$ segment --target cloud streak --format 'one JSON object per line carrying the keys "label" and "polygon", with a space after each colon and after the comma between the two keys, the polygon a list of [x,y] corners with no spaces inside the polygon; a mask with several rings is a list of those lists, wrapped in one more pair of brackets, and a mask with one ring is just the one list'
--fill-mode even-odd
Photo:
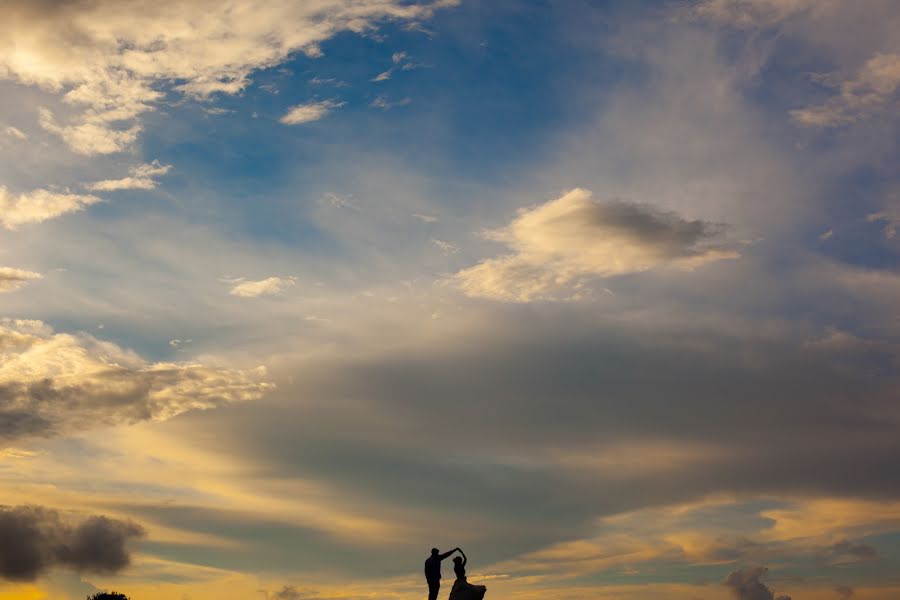
{"label": "cloud streak", "polygon": [[296,125],[303,124],[320,120],[327,116],[334,109],[344,105],[342,103],[331,100],[322,101],[296,105],[290,108],[286,114],[279,119],[282,124],[289,125]]}
{"label": "cloud streak", "polygon": [[130,176],[124,178],[112,180],[104,180],[91,183],[85,185],[86,189],[93,191],[146,190],[155,189],[158,185],[158,181],[154,177],[167,174],[171,169],[172,165],[163,165],[157,159],[150,163],[138,165],[129,169]]}
{"label": "cloud streak", "polygon": [[237,280],[229,292],[230,295],[246,298],[252,298],[262,296],[276,295],[281,293],[286,289],[296,283],[296,277],[281,277],[273,276],[260,280]]}

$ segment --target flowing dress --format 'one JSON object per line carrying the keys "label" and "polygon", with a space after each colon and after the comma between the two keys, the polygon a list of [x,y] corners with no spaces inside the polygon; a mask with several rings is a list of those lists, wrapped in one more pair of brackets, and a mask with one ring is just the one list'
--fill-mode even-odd
{"label": "flowing dress", "polygon": [[482,600],[486,592],[486,586],[482,585],[476,585],[470,584],[465,576],[460,576],[455,580],[448,600]]}

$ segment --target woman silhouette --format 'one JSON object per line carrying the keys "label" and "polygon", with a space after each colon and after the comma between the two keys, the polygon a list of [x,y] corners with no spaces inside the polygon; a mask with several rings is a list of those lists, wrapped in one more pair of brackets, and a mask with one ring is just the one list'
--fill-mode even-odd
{"label": "woman silhouette", "polygon": [[459,551],[461,555],[453,558],[454,566],[454,573],[457,575],[448,600],[482,600],[486,592],[486,586],[482,585],[473,585],[468,583],[466,575],[465,567],[467,563],[467,558],[464,552],[460,549]]}

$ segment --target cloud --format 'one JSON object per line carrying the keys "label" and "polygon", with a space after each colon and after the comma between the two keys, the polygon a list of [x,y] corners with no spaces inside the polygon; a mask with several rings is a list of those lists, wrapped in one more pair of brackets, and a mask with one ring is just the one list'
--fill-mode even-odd
{"label": "cloud", "polygon": [[384,111],[387,111],[395,107],[404,106],[411,104],[411,97],[406,97],[396,101],[391,101],[386,96],[378,95],[370,104],[371,107],[378,108]]}
{"label": "cloud", "polygon": [[701,0],[691,7],[692,16],[699,18],[732,26],[746,28],[766,27],[775,25],[791,17],[815,7],[816,3],[823,0]]}
{"label": "cloud", "polygon": [[779,595],[776,599],[773,592],[759,579],[767,573],[768,569],[764,567],[757,567],[751,569],[734,571],[725,580],[724,585],[730,589],[733,595],[736,600],[791,600],[790,596],[784,595]]}
{"label": "cloud", "polygon": [[111,191],[137,189],[144,190],[154,189],[159,183],[152,177],[167,174],[173,166],[161,164],[157,159],[150,163],[138,165],[129,169],[130,176],[121,179],[100,181],[85,185],[86,188],[92,191]]}
{"label": "cloud", "polygon": [[229,4],[208,0],[187,3],[170,0],[149,4],[137,0],[49,3],[14,0],[0,8],[0,36],[8,42],[0,50],[0,77],[25,85],[36,86],[59,96],[70,114],[62,125],[49,110],[41,110],[41,126],[63,138],[73,151],[88,155],[120,152],[134,143],[142,130],[139,118],[170,92],[204,99],[215,93],[234,94],[245,89],[254,70],[276,66],[298,51],[315,57],[322,53],[318,45],[342,31],[364,33],[386,20],[413,22],[430,17],[436,9],[456,5],[456,0],[442,0],[427,4],[412,4],[395,0],[340,0],[328,3],[294,2],[283,0],[261,3],[244,0]]}
{"label": "cloud", "polygon": [[232,295],[246,298],[257,297],[267,295],[276,295],[281,293],[288,287],[293,285],[297,282],[295,277],[281,277],[273,276],[262,280],[250,281],[246,281],[241,279],[235,280],[235,284],[231,289],[229,293]]}
{"label": "cloud", "polygon": [[0,267],[0,293],[10,292],[20,288],[30,281],[42,278],[42,274],[20,269],[8,267]]}
{"label": "cloud", "polygon": [[870,562],[878,560],[880,556],[876,548],[864,543],[855,543],[848,540],[842,540],[820,551],[817,558],[821,564],[832,566]]}
{"label": "cloud", "polygon": [[415,213],[410,216],[421,221],[424,223],[433,223],[438,221],[438,218],[434,216],[417,213]]}
{"label": "cloud", "polygon": [[856,76],[839,83],[839,94],[830,99],[825,103],[791,111],[791,117],[801,125],[817,127],[834,127],[849,124],[869,117],[885,109],[894,111],[894,95],[900,84],[900,54],[891,54],[877,53],[865,62]]}
{"label": "cloud", "polygon": [[651,206],[620,201],[600,202],[593,200],[590,190],[576,188],[556,199],[530,209],[523,209],[509,225],[499,230],[487,232],[487,237],[505,244],[513,250],[513,254],[485,261],[457,273],[452,279],[467,295],[511,302],[522,302],[552,297],[584,278],[615,276],[663,267],[690,270],[710,262],[739,257],[738,253],[714,242],[723,231],[720,225],[698,220],[688,221],[674,213],[662,211]]}
{"label": "cloud", "polygon": [[30,436],[50,436],[93,427],[150,420],[161,421],[193,409],[207,409],[227,403],[258,399],[274,386],[260,381],[265,372],[262,368],[244,371],[208,367],[191,363],[149,363],[133,352],[85,334],[69,334],[55,333],[41,321],[0,320],[0,440],[10,440]]}
{"label": "cloud", "polygon": [[39,189],[13,196],[8,191],[4,186],[0,186],[0,221],[7,229],[12,230],[23,224],[37,223],[66,214],[82,210],[86,207],[101,201],[99,196],[54,192],[43,189]]}
{"label": "cloud", "polygon": [[897,233],[897,228],[900,227],[900,212],[891,212],[883,211],[867,215],[866,220],[871,223],[878,223],[883,225],[883,234],[886,239],[892,239],[896,237]]}
{"label": "cloud", "polygon": [[393,52],[391,59],[394,66],[374,77],[371,81],[376,82],[385,81],[390,79],[394,71],[398,68],[405,71],[414,69],[417,65],[407,62],[404,63],[409,57],[408,53],[404,51]]}
{"label": "cloud", "polygon": [[849,600],[853,597],[855,592],[853,588],[845,585],[838,585],[834,587],[834,591],[837,593],[840,600]]}
{"label": "cloud", "polygon": [[321,119],[328,115],[333,109],[344,105],[343,102],[336,102],[332,100],[324,100],[326,101],[315,102],[293,106],[289,110],[280,120],[281,123],[288,125],[296,125],[316,121]]}
{"label": "cloud", "polygon": [[453,254],[458,253],[460,249],[456,246],[448,242],[436,239],[432,239],[431,243],[446,256]]}
{"label": "cloud", "polygon": [[345,208],[355,210],[359,210],[359,207],[352,194],[348,195],[342,195],[332,192],[328,192],[319,197],[319,204],[326,205],[336,208]]}
{"label": "cloud", "polygon": [[314,592],[303,592],[294,585],[286,584],[281,589],[270,596],[271,600],[312,600],[320,597]]}
{"label": "cloud", "polygon": [[125,112],[121,114],[106,112],[86,115],[80,123],[73,125],[59,125],[51,111],[42,107],[39,111],[39,123],[45,130],[58,135],[66,142],[71,149],[77,153],[90,156],[115,153],[123,151],[135,142],[143,127],[137,124],[123,129],[114,127],[114,123],[126,118],[134,118],[138,114]]}
{"label": "cloud", "polygon": [[13,137],[20,140],[24,140],[27,139],[27,135],[19,129],[13,126],[8,126],[4,131],[7,136]]}
{"label": "cloud", "polygon": [[114,519],[103,516],[93,516],[77,521],[67,518],[58,511],[38,506],[19,506],[15,507],[0,507],[0,578],[16,581],[31,581],[54,567],[64,567],[80,572],[103,573],[115,573],[129,566],[131,557],[128,547],[130,543],[144,535],[143,527],[133,522]]}

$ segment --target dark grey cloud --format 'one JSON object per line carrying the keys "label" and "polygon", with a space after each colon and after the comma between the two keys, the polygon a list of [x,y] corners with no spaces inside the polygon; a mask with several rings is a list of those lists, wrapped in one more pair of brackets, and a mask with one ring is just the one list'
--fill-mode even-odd
{"label": "dark grey cloud", "polygon": [[[518,306],[498,313],[485,328],[460,329],[452,345],[417,347],[372,358],[308,361],[272,368],[294,378],[260,404],[234,405],[168,422],[165,427],[224,453],[239,453],[256,480],[291,478],[324,482],[355,510],[364,502],[366,516],[413,520],[424,510],[441,515],[440,523],[415,522],[432,545],[443,543],[448,527],[480,549],[486,563],[585,535],[598,517],[646,507],[689,501],[716,493],[848,495],[878,498],[900,498],[900,477],[896,477],[900,446],[892,417],[897,380],[890,370],[873,367],[894,360],[892,349],[800,327],[695,319],[687,323],[597,317],[595,307],[566,307],[567,319],[559,319],[555,308]],[[700,447],[696,460],[634,468],[644,442]],[[409,561],[398,554],[371,560],[386,572],[401,573]],[[741,542],[718,557],[728,561],[747,552],[764,560],[763,551]],[[564,461],[568,455],[597,456],[599,466]],[[410,556],[415,556],[414,540],[408,540]]]}
{"label": "dark grey cloud", "polygon": [[0,507],[0,577],[17,581],[31,581],[52,568],[61,567],[69,568],[79,572],[110,573],[120,571],[130,564],[129,543],[145,534],[143,528],[134,522],[113,519],[103,516],[92,516],[75,522],[56,510],[37,506],[19,506],[15,507]]}
{"label": "dark grey cloud", "polygon": [[849,541],[845,539],[819,551],[817,555],[818,562],[823,565],[830,566],[842,565],[876,561],[880,559],[880,555],[877,549],[869,544]]}
{"label": "dark grey cloud", "polygon": [[768,569],[764,567],[749,568],[751,569],[733,571],[724,581],[724,585],[730,589],[733,596],[737,600],[791,600],[791,596],[783,595],[775,596],[774,593],[759,579],[767,573]]}
{"label": "dark grey cloud", "polygon": [[855,593],[854,589],[848,586],[844,585],[837,585],[834,589],[838,596],[840,600],[849,600],[853,597]]}
{"label": "dark grey cloud", "polygon": [[309,600],[320,599],[316,592],[307,590],[301,590],[294,585],[286,584],[278,591],[271,596],[271,600]]}

